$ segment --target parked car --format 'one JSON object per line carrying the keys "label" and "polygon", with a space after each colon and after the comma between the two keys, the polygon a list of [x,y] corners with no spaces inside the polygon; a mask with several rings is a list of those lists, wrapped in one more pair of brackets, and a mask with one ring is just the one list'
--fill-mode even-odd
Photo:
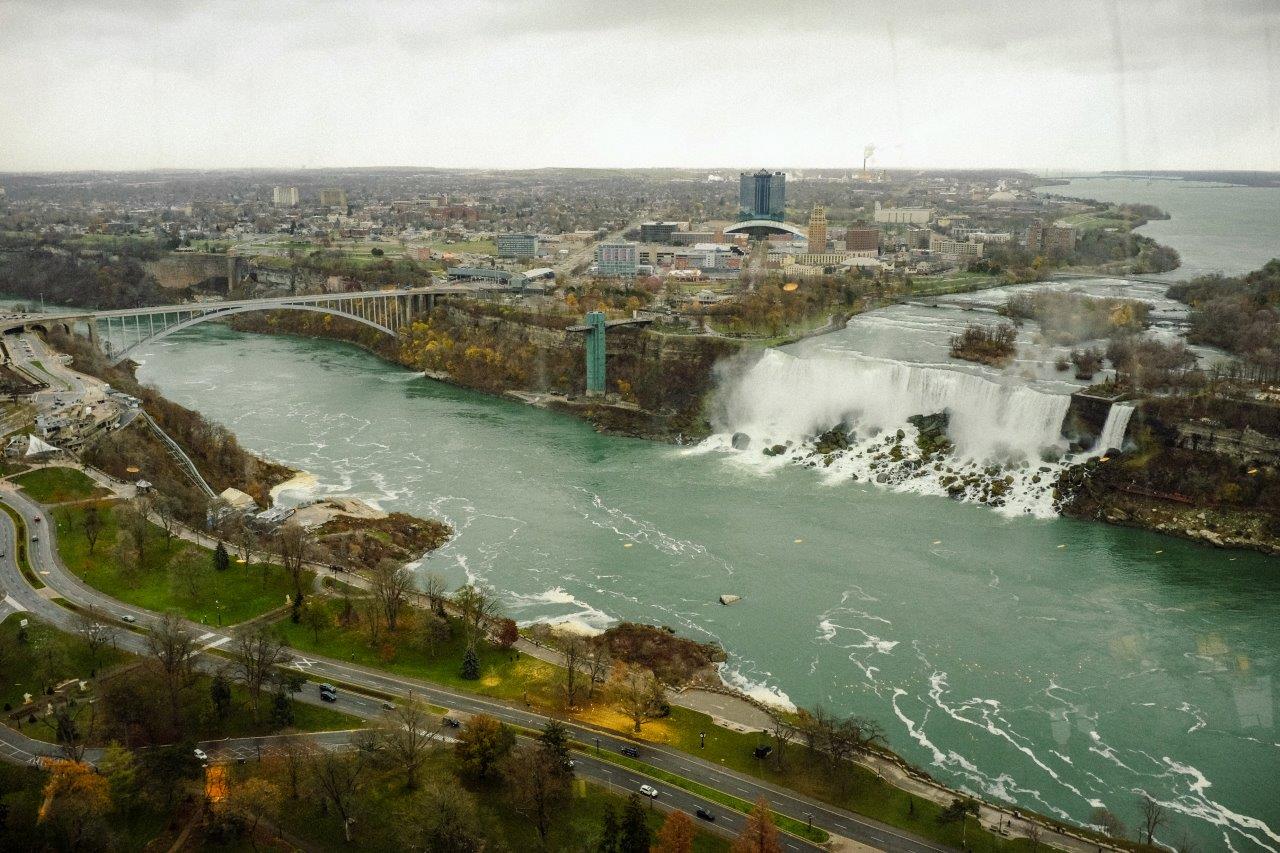
{"label": "parked car", "polygon": [[639,758],[639,752],[637,748],[626,746],[619,750],[620,754],[634,758]]}
{"label": "parked car", "polygon": [[461,728],[461,723],[456,719],[446,715],[442,720],[443,724],[451,728]]}
{"label": "parked car", "polygon": [[394,704],[388,701],[383,701],[381,704],[382,709],[390,711],[395,709]]}
{"label": "parked car", "polygon": [[328,702],[336,702],[337,695],[336,688],[329,684],[326,683],[319,686],[319,695],[322,700]]}
{"label": "parked car", "polygon": [[209,757],[207,753],[203,750],[199,748],[195,748],[193,751],[195,758],[202,762],[207,762]]}
{"label": "parked car", "polygon": [[136,622],[136,618],[131,614],[124,614],[120,616],[121,620],[127,623],[131,624]]}
{"label": "parked car", "polygon": [[657,789],[647,784],[640,785],[639,792],[644,795],[651,798],[656,798],[660,795]]}
{"label": "parked car", "polygon": [[701,819],[710,822],[715,822],[716,818],[715,815],[704,808],[699,807],[696,811],[696,816]]}

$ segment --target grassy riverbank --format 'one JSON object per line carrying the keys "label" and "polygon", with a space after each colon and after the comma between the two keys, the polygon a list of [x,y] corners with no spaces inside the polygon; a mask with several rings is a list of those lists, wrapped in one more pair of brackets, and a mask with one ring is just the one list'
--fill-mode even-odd
{"label": "grassy riverbank", "polygon": [[[285,605],[285,597],[292,589],[291,579],[278,567],[263,563],[242,564],[233,559],[227,571],[216,571],[211,550],[177,539],[167,540],[163,529],[147,524],[146,544],[141,559],[121,527],[121,503],[103,502],[56,507],[51,513],[58,536],[59,551],[67,568],[89,585],[114,598],[156,612],[175,610],[191,620],[209,625],[231,626]],[[91,544],[85,530],[86,513],[96,512],[101,527],[96,542]]]}

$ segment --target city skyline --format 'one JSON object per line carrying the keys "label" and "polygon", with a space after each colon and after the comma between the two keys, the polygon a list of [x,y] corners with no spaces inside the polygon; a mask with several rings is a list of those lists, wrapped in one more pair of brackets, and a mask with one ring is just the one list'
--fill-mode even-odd
{"label": "city skyline", "polygon": [[1069,2],[1033,7],[991,0],[959,8],[929,0],[904,7],[862,2],[809,4],[802,16],[759,2],[650,3],[640,12],[621,2],[248,3],[204,2],[175,5],[0,2],[0,25],[10,38],[0,68],[8,84],[0,95],[0,171],[199,168],[305,168],[431,166],[444,168],[655,167],[723,168],[731,164],[771,163],[793,169],[860,166],[865,146],[874,145],[872,168],[1183,169],[1278,169],[1280,153],[1280,7],[1256,0],[1210,5],[1176,0]]}

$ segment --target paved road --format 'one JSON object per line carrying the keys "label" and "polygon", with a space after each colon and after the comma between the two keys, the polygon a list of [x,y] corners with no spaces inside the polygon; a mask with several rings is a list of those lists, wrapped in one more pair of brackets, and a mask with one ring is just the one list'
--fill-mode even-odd
{"label": "paved road", "polygon": [[[0,514],[0,586],[9,609],[26,611],[63,631],[75,632],[82,621],[78,614],[48,599],[54,593],[82,607],[96,606],[106,619],[118,620],[114,640],[119,649],[146,655],[146,636],[118,621],[126,614],[135,618],[134,626],[145,628],[159,623],[160,615],[110,598],[83,583],[63,565],[50,541],[44,511],[6,482],[0,482],[0,499],[20,514],[34,540],[28,543],[31,562],[46,587],[43,591],[33,588],[17,567],[14,524],[7,514]],[[509,723],[536,729],[546,723],[546,717],[501,703],[447,691],[416,680],[401,678],[319,657],[296,657],[292,666],[308,678],[299,700],[321,705],[317,686],[324,681],[339,682],[338,701],[327,706],[367,720],[382,714],[384,699],[347,689],[347,685],[396,697],[413,696],[460,714],[489,713]],[[638,789],[641,784],[651,783],[661,791],[660,805],[685,810],[693,815],[700,806],[719,816],[715,827],[724,833],[741,829],[743,817],[695,795],[664,785],[627,769],[583,753],[576,771],[582,776],[624,794]],[[0,725],[0,757],[25,764],[40,755],[58,755],[58,748]],[[231,635],[188,622],[202,652],[227,647],[231,642]],[[197,661],[200,669],[213,672],[227,665],[225,659],[205,654]],[[823,849],[797,838],[784,835],[784,848],[798,851]],[[601,733],[600,748],[614,751],[631,742]],[[725,791],[752,800],[756,794],[741,786]],[[665,762],[645,749],[641,758],[657,766]],[[206,745],[217,752],[227,745],[217,740]],[[245,743],[257,744],[255,739],[234,742],[233,748],[245,749]],[[577,731],[578,738],[589,742],[590,733],[585,729]],[[341,733],[323,738],[326,742],[344,739]],[[92,762],[100,753],[92,749],[85,757]],[[715,782],[704,778],[698,780],[715,788]]]}

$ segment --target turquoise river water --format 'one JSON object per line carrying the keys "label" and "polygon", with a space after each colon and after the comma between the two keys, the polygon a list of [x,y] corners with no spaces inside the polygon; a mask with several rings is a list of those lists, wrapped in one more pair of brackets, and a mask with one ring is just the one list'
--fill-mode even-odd
{"label": "turquoise river water", "polygon": [[[451,522],[458,535],[423,564],[457,584],[473,579],[496,587],[517,620],[554,619],[600,628],[619,618],[657,622],[727,647],[725,679],[768,699],[873,716],[886,726],[892,747],[949,783],[1082,823],[1101,804],[1135,825],[1137,792],[1149,792],[1176,813],[1169,841],[1186,829],[1208,849],[1280,850],[1280,739],[1274,720],[1280,632],[1280,563],[1269,557],[1216,550],[1139,531],[1056,518],[1022,470],[1016,499],[1000,510],[936,496],[927,478],[873,486],[859,457],[820,472],[760,456],[761,441],[795,440],[844,418],[872,443],[912,413],[949,408],[969,455],[1036,450],[1053,443],[1068,385],[1044,372],[1053,352],[1035,348],[1007,373],[993,374],[950,364],[940,343],[958,321],[959,304],[937,307],[900,307],[859,318],[847,331],[770,355],[754,369],[724,376],[719,435],[697,448],[681,448],[600,435],[574,419],[436,383],[343,344],[237,333],[208,325],[161,342],[143,357],[140,378],[233,429],[247,447],[310,472],[315,481],[298,495],[342,494]],[[1177,203],[1185,187],[1107,180],[1077,182],[1080,195],[1156,202],[1184,220],[1213,220],[1270,206],[1253,233],[1229,237],[1245,246],[1267,240],[1279,255],[1277,191],[1218,188]],[[1208,251],[1167,236],[1194,270],[1249,268],[1269,254]],[[1086,285],[1108,293],[1127,285],[1100,280]],[[721,592],[743,596],[734,607],[715,603]],[[752,442],[734,450],[734,431]]]}

